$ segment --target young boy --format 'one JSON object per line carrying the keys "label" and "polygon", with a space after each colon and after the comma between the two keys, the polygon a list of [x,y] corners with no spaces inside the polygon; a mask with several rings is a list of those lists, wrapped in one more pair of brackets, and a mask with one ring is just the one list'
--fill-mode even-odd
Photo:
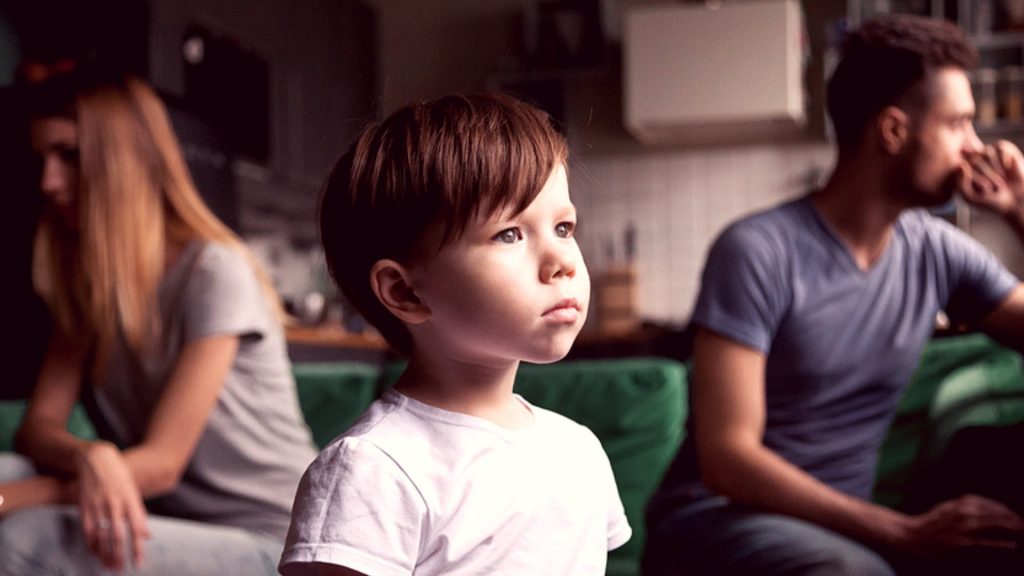
{"label": "young boy", "polygon": [[335,167],[324,190],[319,221],[326,260],[343,293],[397,350],[410,356],[408,366],[393,388],[376,401],[347,433],[328,445],[308,470],[299,488],[280,569],[284,575],[309,574],[426,575],[433,574],[604,574],[608,550],[622,545],[631,535],[607,457],[596,437],[586,428],[552,412],[533,406],[511,391],[519,362],[549,363],[566,355],[585,319],[589,297],[589,277],[574,237],[576,214],[567,189],[566,168],[567,147],[543,112],[503,95],[450,96],[401,109],[379,125],[368,127]]}

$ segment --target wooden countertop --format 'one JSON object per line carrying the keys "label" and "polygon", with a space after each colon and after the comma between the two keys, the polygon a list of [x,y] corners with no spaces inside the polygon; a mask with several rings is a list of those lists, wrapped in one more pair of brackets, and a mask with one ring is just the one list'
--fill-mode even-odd
{"label": "wooden countertop", "polygon": [[382,337],[374,333],[351,333],[338,326],[329,325],[319,326],[308,326],[294,325],[286,327],[286,337],[289,344],[301,345],[364,349],[371,350],[385,350],[389,347]]}

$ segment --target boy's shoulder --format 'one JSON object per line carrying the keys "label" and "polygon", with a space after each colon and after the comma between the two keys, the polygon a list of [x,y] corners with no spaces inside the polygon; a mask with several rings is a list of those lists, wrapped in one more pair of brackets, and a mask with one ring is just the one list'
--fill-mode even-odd
{"label": "boy's shoulder", "polygon": [[439,465],[454,465],[471,453],[489,452],[507,444],[539,441],[554,449],[594,449],[602,451],[600,441],[590,429],[559,413],[524,402],[535,415],[535,425],[526,431],[508,431],[476,417],[451,412],[426,405],[390,389],[371,405],[348,430],[325,447],[317,460],[334,460],[344,453],[348,459],[355,457],[357,452],[367,459],[372,453],[391,461],[398,467],[409,472],[421,467],[432,469]]}
{"label": "boy's shoulder", "polygon": [[537,426],[544,428],[543,434],[551,438],[574,442],[592,443],[600,447],[600,442],[596,435],[587,427],[560,413],[541,407],[530,404],[530,408],[534,413],[536,420]]}

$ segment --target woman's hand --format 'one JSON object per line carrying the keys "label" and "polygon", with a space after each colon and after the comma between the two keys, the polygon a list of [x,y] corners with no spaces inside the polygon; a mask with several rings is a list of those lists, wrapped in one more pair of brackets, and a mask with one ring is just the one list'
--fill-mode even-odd
{"label": "woman's hand", "polygon": [[138,486],[121,453],[112,443],[99,441],[89,444],[77,459],[77,486],[82,528],[88,545],[107,567],[117,570],[123,568],[129,542],[131,546],[132,561],[135,566],[140,565],[143,557],[143,541],[149,537],[146,512]]}

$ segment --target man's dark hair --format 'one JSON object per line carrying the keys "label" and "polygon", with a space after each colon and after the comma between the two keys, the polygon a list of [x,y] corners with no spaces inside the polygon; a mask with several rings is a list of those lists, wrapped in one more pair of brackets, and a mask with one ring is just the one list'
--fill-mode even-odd
{"label": "man's dark hair", "polygon": [[921,107],[928,102],[927,81],[936,70],[951,66],[967,71],[976,65],[978,58],[977,50],[957,26],[948,21],[904,14],[884,16],[867,22],[851,33],[845,41],[842,58],[828,84],[827,106],[840,148],[858,147],[866,129],[880,111],[891,105],[907,108]]}

